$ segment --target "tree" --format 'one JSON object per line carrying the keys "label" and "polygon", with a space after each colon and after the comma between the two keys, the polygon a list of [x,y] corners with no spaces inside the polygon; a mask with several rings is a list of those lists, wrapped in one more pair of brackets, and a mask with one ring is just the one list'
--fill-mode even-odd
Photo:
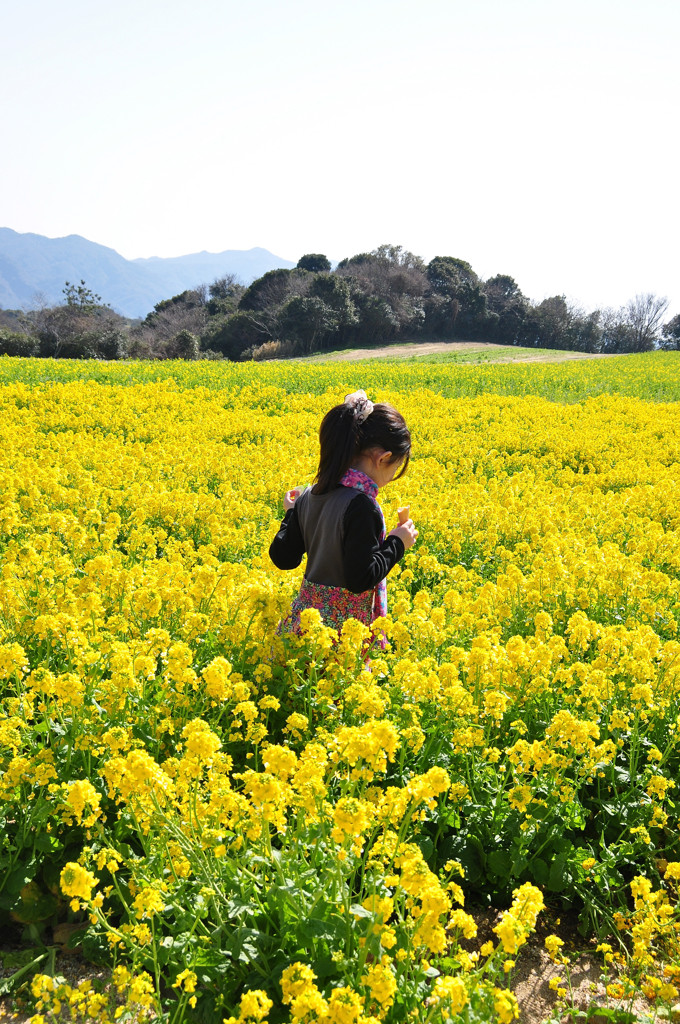
{"label": "tree", "polygon": [[245,291],[244,287],[238,280],[235,274],[229,273],[215,279],[208,287],[208,293],[211,299],[215,299],[219,300],[232,297],[237,290]]}
{"label": "tree", "polygon": [[400,322],[389,302],[376,295],[368,295],[361,293],[353,295],[359,319],[359,325],[356,331],[356,340],[368,344],[376,344],[394,337],[399,332]]}
{"label": "tree", "polygon": [[431,287],[436,292],[448,294],[456,293],[466,288],[473,288],[479,285],[479,278],[467,261],[453,257],[446,256],[442,257],[434,257],[427,266],[427,277]]}
{"label": "tree", "polygon": [[44,306],[30,314],[31,333],[38,342],[40,355],[44,357],[79,359],[83,358],[106,359],[119,359],[126,355],[128,338],[127,321],[116,313],[81,281],[77,286],[67,281],[63,290],[65,302],[57,307]]}
{"label": "tree", "polygon": [[199,352],[199,341],[198,337],[187,330],[182,330],[176,336],[173,341],[172,348],[172,353],[174,358],[186,360],[194,360],[198,358]]}
{"label": "tree", "polygon": [[432,292],[458,304],[458,310],[451,304],[451,322],[457,326],[457,333],[466,336],[477,335],[486,322],[486,296],[482,289],[480,280],[468,262],[461,259],[447,256],[433,258],[427,266],[427,278]]}
{"label": "tree", "polygon": [[523,328],[529,309],[529,301],[523,294],[514,279],[508,275],[499,274],[487,280],[483,286],[490,315],[489,323],[494,340],[502,343],[515,345],[521,343]]}
{"label": "tree", "polygon": [[159,301],[145,319],[145,324],[153,324],[162,318],[162,314],[172,314],[178,311],[182,316],[187,311],[204,309],[206,302],[206,289],[204,284],[192,289],[187,289],[167,299]]}
{"label": "tree", "polygon": [[632,351],[637,352],[649,351],[655,348],[659,337],[662,319],[669,305],[667,298],[657,296],[651,293],[637,294],[625,307],[625,314],[626,320],[632,332],[633,346]]}
{"label": "tree", "polygon": [[573,346],[576,350],[591,353],[597,353],[601,352],[602,340],[601,314],[599,309],[587,314],[582,313],[575,318],[573,328],[575,335]]}
{"label": "tree", "polygon": [[231,316],[211,322],[201,337],[201,350],[217,351],[232,360],[237,360],[246,349],[257,347],[273,338],[272,328],[276,319],[267,313],[239,310]]}
{"label": "tree", "polygon": [[153,349],[162,350],[179,332],[186,330],[194,334],[200,335],[204,329],[208,319],[207,300],[207,289],[203,284],[195,288],[186,290],[168,299],[158,302],[146,317],[136,333],[147,339]]}
{"label": "tree", "polygon": [[209,317],[229,314],[235,312],[242,297],[245,292],[245,286],[240,283],[234,274],[226,274],[211,283],[208,288],[209,299],[206,305],[207,312]]}
{"label": "tree", "polygon": [[425,269],[425,264],[422,258],[405,249],[401,246],[397,246],[389,244],[382,244],[372,251],[372,256],[379,261],[386,263],[393,267],[399,267],[405,270],[413,270],[423,272]]}
{"label": "tree", "polygon": [[570,343],[571,339],[570,330],[572,323],[572,311],[564,295],[548,297],[534,307],[527,319],[525,338],[527,343],[536,347],[555,349],[568,349],[572,347]]}
{"label": "tree", "polygon": [[425,320],[425,329],[427,334],[447,337],[453,337],[457,318],[460,311],[460,304],[455,297],[437,292],[432,292],[425,300],[424,304]]}
{"label": "tree", "polygon": [[[423,260],[402,247],[384,244],[369,253],[361,253],[344,260],[338,265],[335,275],[346,279],[350,287],[352,300],[358,310],[360,322],[353,334],[356,341],[375,342],[400,334],[416,333],[422,329],[425,317],[423,301],[427,288]],[[380,302],[369,305],[366,300],[369,296],[388,304],[391,311],[389,316],[375,315],[380,308]],[[382,338],[376,334],[377,324],[381,322],[393,325]],[[369,320],[364,321],[364,310],[369,314]]]}
{"label": "tree", "polygon": [[304,289],[303,283],[308,274],[304,271],[285,269],[276,269],[267,272],[261,277],[255,280],[245,291],[239,302],[239,309],[249,311],[262,310],[280,306],[290,297],[295,294],[300,294]]}
{"label": "tree", "polygon": [[24,333],[13,332],[0,326],[0,356],[4,355],[22,357],[28,357],[37,355],[38,351],[38,343],[34,338]]}
{"label": "tree", "polygon": [[80,284],[76,285],[66,281],[62,293],[65,298],[67,307],[75,309],[83,313],[91,313],[103,307],[110,308],[109,306],[104,304],[101,297],[86,286],[85,281],[81,279]]}
{"label": "tree", "polygon": [[356,325],[359,321],[355,305],[352,299],[350,285],[346,280],[339,276],[327,273],[318,273],[314,278],[310,286],[309,295],[320,299],[334,311],[337,319],[337,330],[343,332]]}
{"label": "tree", "polygon": [[660,341],[660,347],[667,349],[680,349],[680,314],[678,314],[663,326]]}
{"label": "tree", "polygon": [[600,351],[605,354],[612,354],[633,351],[634,337],[632,329],[627,320],[625,309],[616,310],[608,307],[601,311],[600,320],[601,336]]}
{"label": "tree", "polygon": [[279,315],[279,325],[281,336],[285,339],[299,342],[304,352],[309,353],[315,350],[315,346],[322,343],[328,334],[337,331],[339,324],[338,315],[334,309],[317,296],[294,296],[282,308]]}
{"label": "tree", "polygon": [[327,257],[322,254],[306,254],[299,259],[297,265],[297,269],[303,270],[315,273],[328,272],[331,270],[331,264]]}

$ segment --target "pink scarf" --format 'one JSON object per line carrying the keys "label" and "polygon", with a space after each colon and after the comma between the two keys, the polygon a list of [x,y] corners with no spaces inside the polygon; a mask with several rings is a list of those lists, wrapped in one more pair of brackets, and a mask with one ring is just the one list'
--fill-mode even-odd
{"label": "pink scarf", "polygon": [[[368,475],[359,470],[351,468],[345,472],[340,481],[341,485],[361,491],[369,496],[380,515],[382,523],[381,542],[386,538],[386,527],[383,512],[377,500],[378,486]],[[387,615],[387,588],[386,579],[382,579],[374,589],[373,611],[372,616],[373,620]]]}

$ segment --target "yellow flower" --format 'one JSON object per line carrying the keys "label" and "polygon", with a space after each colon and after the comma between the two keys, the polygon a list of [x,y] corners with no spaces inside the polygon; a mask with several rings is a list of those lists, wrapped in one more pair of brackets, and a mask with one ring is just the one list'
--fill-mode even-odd
{"label": "yellow flower", "polygon": [[369,808],[364,802],[352,797],[340,798],[333,810],[333,818],[334,822],[333,837],[336,842],[342,842],[345,837],[354,837],[361,836],[368,827],[369,823]]}
{"label": "yellow flower", "polygon": [[88,901],[92,898],[92,891],[99,880],[90,872],[77,863],[69,861],[61,871],[60,882],[62,892],[67,896]]}
{"label": "yellow flower", "polygon": [[519,1009],[516,996],[511,992],[494,988],[494,1008],[502,1024],[508,1024],[519,1016]]}
{"label": "yellow flower", "polygon": [[508,794],[508,801],[511,807],[523,812],[532,799],[532,792],[530,787],[524,785],[513,787]]}
{"label": "yellow flower", "polygon": [[382,962],[368,966],[365,974],[360,981],[369,988],[371,999],[379,1004],[383,1013],[392,1005],[397,988],[397,982],[392,968],[387,957],[383,957]]}
{"label": "yellow flower", "polygon": [[82,823],[89,828],[101,815],[100,805],[101,797],[92,784],[86,780],[78,780],[65,785],[64,806],[67,820]]}
{"label": "yellow flower", "polygon": [[196,989],[197,975],[193,971],[186,969],[178,974],[173,984],[173,987],[178,988],[182,987],[184,991],[188,993],[193,993]]}
{"label": "yellow flower", "polygon": [[153,887],[149,886],[140,890],[134,898],[132,902],[136,917],[139,919],[151,918],[156,914],[160,913],[164,910],[165,902],[162,894]]}
{"label": "yellow flower", "polygon": [[359,1024],[360,1019],[363,1008],[363,999],[349,987],[339,987],[332,990],[328,1003],[328,1021],[332,1024]]}
{"label": "yellow flower", "polygon": [[556,935],[552,934],[547,936],[544,942],[545,947],[550,957],[553,962],[563,962],[563,959],[560,954],[560,950],[564,945],[564,941]]}
{"label": "yellow flower", "polygon": [[431,1001],[437,1005],[443,1003],[450,1015],[454,1016],[462,1011],[469,999],[465,983],[462,978],[442,976],[436,979],[432,990]]}
{"label": "yellow flower", "polygon": [[269,1012],[273,1005],[273,1001],[261,990],[250,990],[242,995],[240,1000],[239,1017],[239,1021],[255,1021],[259,1022],[265,1020]]}
{"label": "yellow flower", "polygon": [[220,739],[211,730],[206,722],[200,719],[194,719],[183,728],[182,735],[185,741],[187,754],[201,761],[210,762],[221,745]]}

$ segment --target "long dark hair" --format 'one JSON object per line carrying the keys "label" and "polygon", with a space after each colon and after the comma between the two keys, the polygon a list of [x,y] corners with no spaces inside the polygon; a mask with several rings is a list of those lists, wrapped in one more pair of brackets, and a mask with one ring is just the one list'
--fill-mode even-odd
{"label": "long dark hair", "polygon": [[325,415],[320,427],[320,454],[319,465],[312,490],[316,494],[324,494],[338,485],[343,475],[362,452],[377,448],[392,452],[390,463],[404,462],[395,479],[401,477],[406,470],[410,459],[411,441],[410,434],[403,417],[397,410],[387,403],[375,403],[371,413],[360,423],[361,409],[345,403],[335,406]]}

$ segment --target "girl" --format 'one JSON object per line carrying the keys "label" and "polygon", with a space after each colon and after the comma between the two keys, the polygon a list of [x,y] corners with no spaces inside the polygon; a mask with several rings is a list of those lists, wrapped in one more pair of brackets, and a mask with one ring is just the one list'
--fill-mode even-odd
{"label": "girl", "polygon": [[402,415],[389,404],[372,404],[363,391],[356,391],[326,414],[320,428],[320,458],[314,486],[301,492],[290,489],[284,496],[285,517],[268,553],[278,569],[297,568],[305,551],[308,557],[303,584],[292,605],[291,613],[281,628],[299,632],[301,610],[317,607],[325,624],[339,630],[346,619],[353,617],[367,625],[387,612],[386,576],[419,535],[410,517],[385,536],[385,523],[377,498],[378,489],[404,473],[410,460],[410,434]]}

